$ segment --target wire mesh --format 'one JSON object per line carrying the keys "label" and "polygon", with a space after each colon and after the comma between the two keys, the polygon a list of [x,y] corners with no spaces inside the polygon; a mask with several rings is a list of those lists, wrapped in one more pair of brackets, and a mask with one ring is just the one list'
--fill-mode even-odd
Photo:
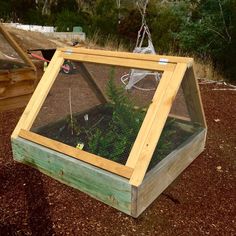
{"label": "wire mesh", "polygon": [[[90,63],[84,63],[82,68],[80,62],[69,61],[71,69],[69,73],[63,73],[63,69],[58,75],[55,82],[48,95],[32,127],[32,131],[52,139],[56,140],[74,147],[120,163],[125,164],[144,119],[148,108],[152,100],[155,90],[151,89],[143,90],[136,89],[126,90],[124,85],[121,80],[122,76],[130,72],[129,68],[109,66]],[[182,89],[180,89],[177,95],[172,109],[153,156],[149,169],[154,166],[195,132],[194,127],[189,116]],[[148,76],[137,84],[139,88],[157,88],[160,81]],[[104,103],[101,98],[101,92],[108,101]]]}

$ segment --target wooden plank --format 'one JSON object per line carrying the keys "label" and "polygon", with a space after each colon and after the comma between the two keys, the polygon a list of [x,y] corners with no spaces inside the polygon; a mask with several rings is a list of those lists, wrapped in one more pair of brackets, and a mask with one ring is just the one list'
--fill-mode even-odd
{"label": "wooden plank", "polygon": [[79,160],[44,147],[21,138],[17,138],[12,140],[13,155],[15,160],[33,167],[47,175],[50,176],[59,181],[74,188],[78,189],[88,194],[92,197],[101,201],[115,208],[128,214],[130,214],[131,202],[131,186],[129,185],[128,180],[106,171],[83,162],[79,161]]}
{"label": "wooden plank", "polygon": [[134,169],[133,173],[130,179],[130,184],[135,186],[139,186],[142,182],[151,159],[154,151],[159,140],[161,133],[163,129],[169,113],[180,85],[183,77],[188,66],[184,63],[178,63],[169,83],[168,88],[166,92],[162,98],[158,97],[155,99],[159,99],[158,104],[155,109],[155,114],[153,114],[153,119],[149,122],[151,122],[151,126],[146,137],[143,137],[143,140],[141,150],[137,158],[137,162]]}
{"label": "wooden plank", "polygon": [[155,115],[158,109],[157,109],[165,95],[167,89],[172,77],[173,73],[169,72],[164,72],[162,76],[159,84],[153,98],[152,102],[149,107],[145,117],[138,134],[130,153],[126,163],[126,165],[134,169],[137,162],[137,161],[149,131],[151,128],[152,123],[155,118]]}
{"label": "wooden plank", "polygon": [[17,97],[26,94],[32,94],[34,90],[34,83],[25,81],[27,82],[22,82],[10,85],[8,86],[10,87],[5,87],[4,91],[0,92],[0,100],[1,100],[12,97]]}
{"label": "wooden plank", "polygon": [[25,95],[14,97],[4,99],[0,99],[0,112],[11,110],[18,108],[25,107],[29,101],[32,95],[33,94],[27,94]]}
{"label": "wooden plank", "polygon": [[182,82],[182,86],[185,99],[187,107],[190,117],[192,121],[201,124],[203,128],[204,127],[206,128],[207,126],[205,117],[202,103],[201,98],[199,86],[196,77],[194,73],[193,67],[190,67],[186,72],[186,74]]}
{"label": "wooden plank", "polygon": [[99,99],[101,103],[106,103],[107,101],[106,97],[103,92],[99,86],[96,82],[96,81],[93,77],[89,72],[86,67],[83,63],[79,63],[79,70],[80,74],[84,77],[86,82],[95,94],[98,99]]}
{"label": "wooden plank", "polygon": [[9,82],[10,80],[10,78],[5,76],[9,74],[7,73],[0,73],[0,83],[5,82]]}
{"label": "wooden plank", "polygon": [[37,75],[35,71],[31,68],[21,68],[23,69],[14,70],[14,72],[10,72],[13,70],[9,70],[11,71],[7,73],[1,73],[0,76],[0,111],[5,111],[26,106],[36,86],[37,81]]}
{"label": "wooden plank", "polygon": [[36,67],[35,66],[24,51],[23,50],[13,38],[7,30],[5,30],[3,25],[1,23],[0,25],[0,34],[1,32],[4,37],[5,37],[8,42],[15,50],[20,56],[24,61],[27,64],[31,67],[32,67],[34,71],[36,71]]}
{"label": "wooden plank", "polygon": [[112,161],[93,154],[83,151],[62,143],[45,137],[29,131],[23,130],[21,130],[19,134],[19,138],[20,137],[33,142],[39,144],[43,146],[75,158],[103,169],[109,171],[118,175],[129,179],[132,175],[133,169],[132,169],[128,167]]}
{"label": "wooden plank", "polygon": [[9,70],[3,73],[0,73],[0,85],[3,82],[13,82],[11,83],[23,81],[30,80],[34,81],[38,79],[37,78],[36,72],[31,69],[27,68],[29,69],[21,70],[22,69],[11,71],[13,70]]}
{"label": "wooden plank", "polygon": [[32,94],[35,88],[36,83],[37,79],[36,72],[31,69],[27,69],[29,70],[25,70],[17,72],[11,73],[1,74],[0,77],[0,99],[4,99],[12,97],[16,97],[21,96],[25,94]]}
{"label": "wooden plank", "polygon": [[31,127],[42,105],[45,100],[47,95],[51,88],[60,70],[62,63],[63,65],[64,59],[61,57],[59,57],[60,52],[56,51],[44,74],[37,87],[24,112],[21,117],[15,129],[12,134],[12,137],[15,138],[17,137],[20,130],[20,129],[24,129],[29,130]]}
{"label": "wooden plank", "polygon": [[132,192],[132,199],[133,209],[131,214],[133,217],[137,217],[158,197],[177,177],[204,149],[205,142],[206,136],[206,130],[202,130],[201,132],[195,134],[191,137],[178,148],[172,152],[166,157],[155,167],[150,171],[146,175],[142,183],[139,187],[133,187]]}
{"label": "wooden plank", "polygon": [[162,55],[143,54],[137,53],[111,51],[95,49],[89,49],[83,48],[79,47],[81,48],[60,48],[61,52],[78,53],[88,55],[102,56],[111,57],[115,57],[125,59],[133,59],[138,60],[153,61],[158,62],[168,60],[168,63],[187,63],[189,67],[193,62],[193,58],[172,56]]}
{"label": "wooden plank", "polygon": [[113,65],[123,67],[134,68],[155,71],[173,71],[175,67],[176,64],[169,63],[165,64],[159,64],[158,62],[154,61],[147,61],[134,59],[124,58],[110,57],[106,56],[94,55],[75,53],[69,54],[65,53],[62,53],[62,57],[69,60],[74,60],[84,62],[88,62],[106,65]]}

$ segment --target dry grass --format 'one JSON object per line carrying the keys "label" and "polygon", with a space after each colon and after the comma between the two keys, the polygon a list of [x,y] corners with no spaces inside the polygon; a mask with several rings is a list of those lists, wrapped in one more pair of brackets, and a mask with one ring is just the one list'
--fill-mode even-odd
{"label": "dry grass", "polygon": [[109,35],[106,37],[104,45],[106,45],[103,47],[99,46],[99,42],[102,37],[101,32],[97,31],[95,31],[92,37],[86,39],[85,44],[84,46],[88,48],[92,48],[103,49],[114,51],[128,51],[127,47],[125,47],[125,45],[120,42],[119,41],[115,36]]}
{"label": "dry grass", "polygon": [[211,61],[210,60],[206,61],[198,60],[200,59],[195,59],[195,65],[194,67],[197,78],[202,79],[212,80],[217,81],[224,81],[225,79],[214,67]]}
{"label": "dry grass", "polygon": [[113,36],[109,36],[106,38],[105,45],[106,49],[110,50],[123,51],[128,51],[127,47],[125,47],[125,45],[120,42]]}

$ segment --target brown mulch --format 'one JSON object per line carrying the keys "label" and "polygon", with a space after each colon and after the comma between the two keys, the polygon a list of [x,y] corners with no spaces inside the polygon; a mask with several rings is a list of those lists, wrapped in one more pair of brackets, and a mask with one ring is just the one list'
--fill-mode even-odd
{"label": "brown mulch", "polygon": [[66,186],[46,176],[31,168],[13,161],[10,142],[10,136],[23,110],[19,109],[10,112],[0,113],[0,235],[133,235],[236,235],[235,220],[235,187],[236,125],[236,91],[216,91],[212,89],[220,86],[213,84],[208,85],[201,85],[201,89],[208,127],[208,132],[206,149],[154,202],[138,219],[134,219],[92,198],[81,192]]}

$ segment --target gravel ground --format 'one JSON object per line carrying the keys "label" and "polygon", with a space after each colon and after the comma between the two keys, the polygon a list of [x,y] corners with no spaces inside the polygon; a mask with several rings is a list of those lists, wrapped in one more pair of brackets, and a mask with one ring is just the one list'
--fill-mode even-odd
{"label": "gravel ground", "polygon": [[0,113],[0,235],[133,235],[236,235],[235,218],[236,214],[235,205],[235,187],[236,125],[236,91],[218,90],[212,90],[216,88],[226,88],[222,85],[209,84],[201,85],[201,89],[208,127],[208,132],[206,149],[153,203],[137,220],[120,212],[93,199],[81,192],[66,186],[46,176],[31,168],[13,161],[10,142],[10,136],[23,110],[19,109],[10,112]]}

